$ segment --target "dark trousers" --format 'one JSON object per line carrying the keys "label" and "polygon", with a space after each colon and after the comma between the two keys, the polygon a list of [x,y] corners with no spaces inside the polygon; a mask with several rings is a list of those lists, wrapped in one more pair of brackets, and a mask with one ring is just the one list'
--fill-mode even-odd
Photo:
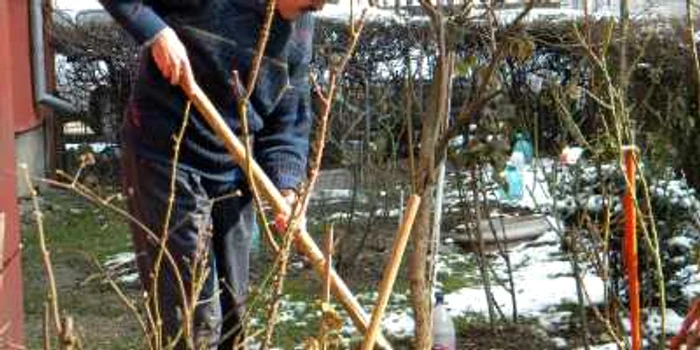
{"label": "dark trousers", "polygon": [[[252,226],[255,216],[250,195],[235,193],[238,189],[234,182],[215,181],[181,168],[175,172],[175,195],[168,227],[166,248],[173,260],[163,254],[157,281],[155,264],[158,258],[171,189],[172,164],[150,160],[138,155],[125,137],[122,157],[124,188],[130,213],[152,232],[137,224],[131,224],[133,242],[142,283],[152,302],[151,313],[157,307],[163,322],[162,338],[166,342],[184,330],[183,305],[189,305],[193,294],[198,303],[192,316],[191,330],[189,340],[181,336],[177,348],[185,348],[188,341],[199,349],[204,344],[207,349],[232,349],[234,339],[241,337],[240,322],[244,312],[244,301],[247,290]],[[157,283],[158,294],[153,298],[154,283]],[[203,269],[195,266],[197,261],[204,263]],[[177,277],[176,270],[182,276]],[[197,289],[201,289],[197,298]]]}

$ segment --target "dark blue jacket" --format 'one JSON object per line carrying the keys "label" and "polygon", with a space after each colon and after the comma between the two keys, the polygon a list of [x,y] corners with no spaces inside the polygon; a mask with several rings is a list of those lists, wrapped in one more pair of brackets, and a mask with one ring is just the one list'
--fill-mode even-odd
{"label": "dark blue jacket", "polygon": [[[233,131],[240,135],[239,118],[236,107],[237,95],[244,91],[242,86],[233,87],[232,71],[237,70],[245,86],[265,11],[263,3],[252,0],[100,0],[107,11],[141,44],[148,42],[161,30],[167,26],[173,28],[186,47],[196,80],[220,111]],[[309,144],[308,138],[312,115],[308,79],[308,66],[311,59],[313,24],[311,14],[305,14],[292,23],[276,16],[258,78],[249,106],[248,121],[253,134],[255,158],[279,189],[296,187],[305,174]],[[137,148],[142,155],[164,161],[172,158],[173,137],[181,125],[186,100],[180,88],[172,86],[162,77],[149,51],[143,51],[141,61],[129,108],[130,124],[125,136],[137,144]],[[211,129],[197,112],[193,112],[181,148],[180,161],[182,166],[198,172],[205,176],[226,181],[240,181],[243,176]]]}

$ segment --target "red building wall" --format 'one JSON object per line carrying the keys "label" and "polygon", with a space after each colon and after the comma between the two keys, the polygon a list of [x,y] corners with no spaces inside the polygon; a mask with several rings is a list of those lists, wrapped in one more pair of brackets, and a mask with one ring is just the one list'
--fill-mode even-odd
{"label": "red building wall", "polygon": [[12,58],[11,63],[12,69],[11,74],[13,93],[18,104],[14,105],[14,126],[16,132],[22,132],[33,128],[37,126],[41,123],[39,114],[35,112],[32,100],[33,94],[32,89],[30,52],[29,7],[29,0],[0,0],[7,4],[10,22],[8,33],[10,33],[10,46]]}
{"label": "red building wall", "polygon": [[0,233],[4,233],[0,247],[2,262],[0,268],[0,349],[14,349],[14,345],[23,344],[23,319],[20,242],[19,226],[15,190],[16,175],[14,138],[16,130],[24,130],[37,124],[33,105],[31,89],[31,75],[28,69],[30,59],[28,47],[29,43],[28,25],[29,21],[27,1],[15,0],[0,0],[0,211],[4,217],[4,227],[0,228]]}

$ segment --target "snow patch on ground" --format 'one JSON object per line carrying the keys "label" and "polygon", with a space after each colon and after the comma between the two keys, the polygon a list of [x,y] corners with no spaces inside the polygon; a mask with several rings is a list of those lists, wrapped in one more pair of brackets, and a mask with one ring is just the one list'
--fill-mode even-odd
{"label": "snow patch on ground", "polygon": [[[533,242],[520,245],[511,251],[511,263],[514,269],[514,276],[517,308],[520,316],[545,317],[544,322],[554,323],[566,315],[551,314],[553,308],[563,303],[578,303],[576,282],[573,276],[571,264],[561,254],[559,247],[559,238],[555,231],[548,231]],[[445,295],[445,306],[453,317],[467,316],[475,314],[487,315],[488,311],[484,290],[479,286],[461,288]],[[414,330],[414,322],[408,309],[388,312],[383,324],[388,332],[397,337],[411,336]],[[465,255],[456,253],[446,253],[441,256],[436,267],[441,275],[470,274],[464,277],[475,278],[472,271],[464,271],[459,268],[469,261]],[[586,272],[582,277],[590,302],[594,304],[601,303],[604,297],[604,286],[602,280],[598,277]],[[512,313],[511,296],[504,288],[494,284],[491,289],[495,299],[502,311],[506,314]],[[500,278],[506,279],[507,273],[505,264],[501,262],[494,262],[494,269]]]}
{"label": "snow patch on ground", "polygon": [[104,265],[107,267],[115,266],[119,266],[133,262],[135,258],[135,254],[132,252],[124,252],[122,253],[118,253],[109,257],[110,258],[105,261]]}
{"label": "snow patch on ground", "polygon": [[695,266],[688,266],[684,269],[692,274],[690,280],[687,285],[683,288],[683,292],[687,300],[691,300],[699,296],[700,296],[700,270]]}
{"label": "snow patch on ground", "polygon": [[353,189],[322,189],[313,192],[312,198],[319,200],[347,200],[353,197]]}
{"label": "snow patch on ground", "polygon": [[[513,276],[516,293],[516,300],[518,313],[525,316],[537,316],[562,303],[578,303],[576,283],[572,270],[571,264],[560,255],[558,244],[558,235],[553,231],[549,231],[530,244],[524,244],[514,250],[511,255],[511,263],[515,270]],[[485,293],[481,287],[467,287],[445,296],[446,306],[453,316],[463,315],[469,313],[479,313],[484,314],[488,312]],[[582,280],[591,303],[596,304],[604,301],[604,286],[602,280],[598,277],[589,273],[584,273]],[[512,313],[511,295],[502,287],[494,285],[491,290],[497,303],[506,315]],[[505,264],[498,262],[494,268],[499,276],[505,279],[507,275]]]}
{"label": "snow patch on ground", "polygon": [[553,198],[550,192],[548,184],[546,180],[543,165],[542,167],[532,166],[527,166],[522,169],[521,170],[523,185],[523,197],[517,202],[516,206],[523,208],[534,209],[551,206],[553,202]]}
{"label": "snow patch on ground", "polygon": [[124,252],[122,253],[118,253],[109,257],[104,263],[104,267],[107,272],[116,282],[126,284],[128,285],[137,283],[139,279],[138,271],[136,271],[135,254],[132,252]]}
{"label": "snow patch on ground", "polygon": [[[643,310],[643,314],[646,315],[646,323],[641,327],[645,330],[653,333],[649,335],[653,338],[657,338],[661,329],[661,314],[660,309],[656,308],[655,309]],[[675,335],[680,329],[684,319],[671,309],[667,309],[665,315],[664,333],[667,335]],[[626,315],[622,317],[623,322],[622,324],[625,330],[629,333],[631,329],[629,319]]]}
{"label": "snow patch on ground", "polygon": [[415,323],[413,318],[411,314],[407,311],[401,311],[389,313],[382,322],[382,326],[388,334],[390,334],[398,338],[403,338],[408,337],[413,335],[413,331],[415,328]]}

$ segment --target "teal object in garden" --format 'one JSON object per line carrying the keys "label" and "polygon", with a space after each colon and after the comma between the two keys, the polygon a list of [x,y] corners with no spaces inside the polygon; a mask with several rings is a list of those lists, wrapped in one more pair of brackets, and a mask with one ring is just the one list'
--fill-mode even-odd
{"label": "teal object in garden", "polygon": [[534,156],[534,152],[532,144],[526,136],[522,133],[517,133],[515,137],[516,140],[513,148],[513,152],[520,152],[524,155],[525,161],[528,164],[532,162]]}
{"label": "teal object in garden", "polygon": [[523,181],[522,176],[517,167],[511,164],[507,164],[505,170],[505,179],[508,186],[508,190],[507,195],[509,200],[518,200],[522,199],[523,195]]}

